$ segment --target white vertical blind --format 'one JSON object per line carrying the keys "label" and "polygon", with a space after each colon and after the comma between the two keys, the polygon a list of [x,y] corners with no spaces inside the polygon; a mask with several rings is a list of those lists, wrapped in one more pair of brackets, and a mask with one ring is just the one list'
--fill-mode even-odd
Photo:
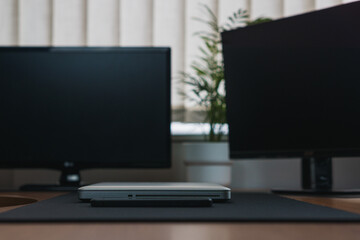
{"label": "white vertical blind", "polygon": [[269,17],[275,19],[282,17],[283,17],[283,0],[252,0],[251,3],[251,18],[254,19],[260,17]]}
{"label": "white vertical blind", "polygon": [[[191,63],[195,60],[200,53],[199,46],[201,46],[202,42],[197,36],[194,36],[194,34],[200,31],[209,31],[209,27],[205,24],[201,22],[194,20],[194,18],[206,19],[209,17],[203,7],[204,4],[210,8],[214,13],[217,13],[217,0],[186,0],[185,19],[185,71],[190,72],[190,67]],[[196,107],[195,103],[186,99],[184,104],[186,108],[192,108]],[[192,88],[186,84],[185,90],[188,94],[192,94],[191,93]]]}
{"label": "white vertical blind", "polygon": [[17,38],[18,28],[18,5],[17,1],[9,0],[0,0],[0,45],[8,45],[6,46],[12,45],[16,45],[18,37]]}
{"label": "white vertical blind", "polygon": [[314,9],[315,9],[315,0],[284,0],[284,16],[290,16],[300,14],[306,12],[308,12]]}
{"label": "white vertical blind", "polygon": [[315,4],[315,8],[317,9],[321,9],[331,7],[342,3],[342,0],[316,0]]}
{"label": "white vertical blind", "polygon": [[247,10],[250,14],[250,0],[218,0],[218,17],[220,25],[222,25],[227,22],[228,22],[228,17],[232,15],[234,12],[240,9],[243,10]]}
{"label": "white vertical blind", "polygon": [[119,0],[88,0],[87,7],[87,46],[115,46],[119,44]]}
{"label": "white vertical blind", "polygon": [[153,12],[153,0],[120,0],[120,31],[121,29],[120,37],[120,41],[121,45],[128,46],[152,46],[152,40]]}
{"label": "white vertical blind", "polygon": [[179,93],[181,89],[186,92],[191,92],[191,88],[180,83],[176,77],[181,70],[190,71],[189,66],[199,54],[198,47],[202,42],[193,34],[198,31],[207,30],[207,26],[193,19],[194,17],[207,18],[201,4],[207,5],[218,17],[222,25],[231,14],[239,9],[248,10],[252,19],[259,17],[269,17],[274,19],[333,6],[344,3],[354,2],[354,0],[0,0],[0,45],[5,46],[15,45],[38,46],[126,46],[170,46],[172,50],[172,72],[173,76],[172,89],[172,105],[174,109],[195,109],[193,103],[184,100]]}
{"label": "white vertical blind", "polygon": [[51,44],[51,8],[52,0],[19,0],[18,5],[19,3],[19,45],[35,46],[39,46],[44,45],[46,46]]}
{"label": "white vertical blind", "polygon": [[53,24],[52,28],[53,38],[53,46],[82,46],[86,44],[86,4],[85,0],[53,0]]}
{"label": "white vertical blind", "polygon": [[360,0],[344,0],[341,2],[345,3],[349,3],[358,1]]}
{"label": "white vertical blind", "polygon": [[181,0],[154,0],[153,38],[153,42],[154,46],[170,46],[172,53],[172,73],[174,81],[172,83],[172,107],[175,109],[182,109],[184,104],[182,96],[178,94],[179,90],[183,88],[183,85],[180,81],[176,80],[179,72],[184,70],[185,50],[185,31],[184,24],[185,1]]}

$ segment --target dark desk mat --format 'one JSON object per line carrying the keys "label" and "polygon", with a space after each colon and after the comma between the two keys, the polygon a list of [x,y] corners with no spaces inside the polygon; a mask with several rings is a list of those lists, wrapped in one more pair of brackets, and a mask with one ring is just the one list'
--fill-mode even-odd
{"label": "dark desk mat", "polygon": [[231,202],[223,203],[215,203],[213,207],[205,208],[166,208],[162,207],[152,208],[146,208],[142,207],[138,208],[92,208],[89,203],[82,203],[78,201],[76,192],[32,204],[0,214],[0,222],[115,222],[132,221],[155,222],[174,221],[193,222],[197,221],[214,222],[232,221],[233,222],[282,222],[286,221],[299,222],[360,222],[360,215],[348,212],[320,206],[281,197],[273,194],[261,193],[233,193]]}

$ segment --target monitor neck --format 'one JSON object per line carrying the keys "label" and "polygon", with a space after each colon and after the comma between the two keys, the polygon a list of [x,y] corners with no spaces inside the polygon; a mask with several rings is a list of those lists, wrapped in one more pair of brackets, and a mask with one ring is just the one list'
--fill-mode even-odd
{"label": "monitor neck", "polygon": [[81,181],[79,168],[74,164],[70,162],[64,162],[63,168],[61,168],[61,172],[59,184],[29,184],[21,186],[20,189],[22,191],[77,191],[77,190],[81,185],[80,181]]}
{"label": "monitor neck", "polygon": [[306,190],[328,191],[332,189],[332,161],[331,157],[309,157],[302,159],[302,188]]}
{"label": "monitor neck", "polygon": [[291,195],[304,195],[317,196],[322,195],[329,196],[336,195],[334,196],[354,195],[354,194],[358,195],[360,192],[358,189],[341,189],[337,190],[332,188],[332,182],[333,184],[332,175],[332,157],[307,157],[302,159],[302,189],[272,189],[272,193]]}
{"label": "monitor neck", "polygon": [[60,179],[60,185],[63,186],[80,186],[81,177],[80,176],[79,168],[78,168],[73,164],[69,164],[65,163],[63,168],[62,169]]}

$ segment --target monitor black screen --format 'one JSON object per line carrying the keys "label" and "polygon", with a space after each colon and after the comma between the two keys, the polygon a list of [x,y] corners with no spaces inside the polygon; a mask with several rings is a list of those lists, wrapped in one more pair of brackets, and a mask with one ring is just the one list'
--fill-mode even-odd
{"label": "monitor black screen", "polygon": [[[226,85],[227,117],[229,125],[230,157],[234,159],[255,158],[301,158],[302,188],[298,191],[275,191],[279,193],[343,193],[332,188],[332,157],[360,156],[360,44],[359,26],[360,2],[346,4],[237,29],[222,33]],[[358,191],[346,191],[353,194]]]}
{"label": "monitor black screen", "polygon": [[26,167],[61,168],[66,161],[75,164],[78,168],[109,167],[146,168],[170,166],[170,48],[0,48],[0,167]]}
{"label": "monitor black screen", "polygon": [[315,156],[345,156],[358,155],[360,148],[360,48],[354,47],[240,47],[232,46],[227,48],[225,61],[229,132],[231,154],[232,158],[253,157],[300,157],[308,155]]}

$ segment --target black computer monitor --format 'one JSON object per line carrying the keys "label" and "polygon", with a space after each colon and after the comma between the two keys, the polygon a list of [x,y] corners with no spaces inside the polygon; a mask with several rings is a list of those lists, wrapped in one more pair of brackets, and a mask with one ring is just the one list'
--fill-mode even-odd
{"label": "black computer monitor", "polygon": [[302,187],[309,191],[329,193],[332,191],[332,176],[331,157],[360,156],[360,33],[350,30],[359,25],[358,16],[359,4],[334,8],[223,33],[223,41],[226,85],[227,117],[229,125],[230,157],[234,159],[265,158],[302,158]]}
{"label": "black computer monitor", "polygon": [[62,170],[61,185],[78,185],[80,181],[79,170],[86,168],[166,168],[170,166],[170,48],[147,48],[103,47],[91,48],[83,47],[49,48],[3,47],[0,51],[0,168],[49,168]]}

